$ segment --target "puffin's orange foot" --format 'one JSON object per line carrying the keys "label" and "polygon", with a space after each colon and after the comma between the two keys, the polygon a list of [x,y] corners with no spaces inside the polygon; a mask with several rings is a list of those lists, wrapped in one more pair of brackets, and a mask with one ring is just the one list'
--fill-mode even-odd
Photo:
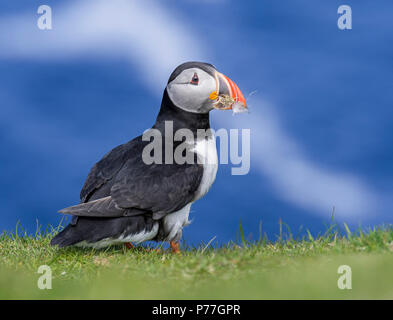
{"label": "puffin's orange foot", "polygon": [[175,253],[179,254],[180,253],[179,246],[179,242],[177,241],[171,241],[170,244],[170,248],[171,246],[172,253]]}
{"label": "puffin's orange foot", "polygon": [[135,247],[134,246],[131,242],[127,242],[123,244],[129,249],[134,249]]}

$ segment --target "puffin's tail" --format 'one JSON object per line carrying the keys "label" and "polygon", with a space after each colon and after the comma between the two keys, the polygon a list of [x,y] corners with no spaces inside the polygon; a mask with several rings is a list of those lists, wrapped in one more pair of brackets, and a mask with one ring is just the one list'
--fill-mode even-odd
{"label": "puffin's tail", "polygon": [[76,231],[73,225],[70,224],[53,238],[52,239],[50,243],[53,246],[57,245],[60,247],[64,247],[73,245],[80,241]]}
{"label": "puffin's tail", "polygon": [[51,245],[57,245],[60,247],[64,247],[78,244],[79,243],[85,241],[89,244],[89,246],[104,239],[117,239],[125,234],[130,235],[134,235],[149,232],[151,232],[156,223],[152,218],[151,214],[142,215],[114,218],[78,217],[77,223],[71,223],[51,240]]}

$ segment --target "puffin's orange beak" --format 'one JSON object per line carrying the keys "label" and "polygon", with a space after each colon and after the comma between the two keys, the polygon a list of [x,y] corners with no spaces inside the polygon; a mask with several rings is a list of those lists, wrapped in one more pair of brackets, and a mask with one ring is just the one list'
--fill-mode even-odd
{"label": "puffin's orange beak", "polygon": [[[247,109],[247,105],[244,97],[241,91],[235,83],[229,78],[221,73],[217,72],[216,73],[217,90],[210,95],[210,99],[219,101],[221,97],[229,96],[234,103],[239,103],[243,107]],[[221,110],[225,110],[232,109],[233,104],[224,104],[218,103],[215,107]]]}

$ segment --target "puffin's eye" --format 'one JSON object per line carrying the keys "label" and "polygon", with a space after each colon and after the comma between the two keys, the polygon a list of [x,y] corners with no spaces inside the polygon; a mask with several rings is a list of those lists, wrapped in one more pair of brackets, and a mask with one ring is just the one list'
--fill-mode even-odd
{"label": "puffin's eye", "polygon": [[198,85],[199,81],[199,79],[197,73],[194,73],[194,74],[190,82],[190,84],[197,85]]}

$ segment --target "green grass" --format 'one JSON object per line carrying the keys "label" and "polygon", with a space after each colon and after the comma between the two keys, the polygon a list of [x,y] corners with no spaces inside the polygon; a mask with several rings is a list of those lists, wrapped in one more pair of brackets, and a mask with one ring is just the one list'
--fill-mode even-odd
{"label": "green grass", "polygon": [[[21,231],[10,234],[4,232],[0,237],[0,299],[204,299],[346,299],[393,299],[393,230],[392,226],[376,228],[365,232],[360,231],[352,232],[346,227],[343,235],[334,227],[330,227],[325,234],[313,238],[310,233],[306,238],[294,238],[291,234],[283,235],[282,230],[277,240],[273,242],[262,236],[258,241],[250,242],[245,239],[243,230],[240,226],[240,244],[231,243],[224,247],[216,248],[206,245],[195,248],[187,247],[180,255],[173,255],[168,250],[148,251],[143,247],[138,247],[134,250],[129,250],[123,247],[114,247],[104,250],[70,248],[64,249],[53,248],[49,244],[55,230],[45,232],[30,236]],[[38,267],[45,264],[52,268],[52,290],[41,290],[37,288]],[[340,265],[349,265],[352,270],[352,290],[341,290],[336,286],[339,275],[336,271]]]}

